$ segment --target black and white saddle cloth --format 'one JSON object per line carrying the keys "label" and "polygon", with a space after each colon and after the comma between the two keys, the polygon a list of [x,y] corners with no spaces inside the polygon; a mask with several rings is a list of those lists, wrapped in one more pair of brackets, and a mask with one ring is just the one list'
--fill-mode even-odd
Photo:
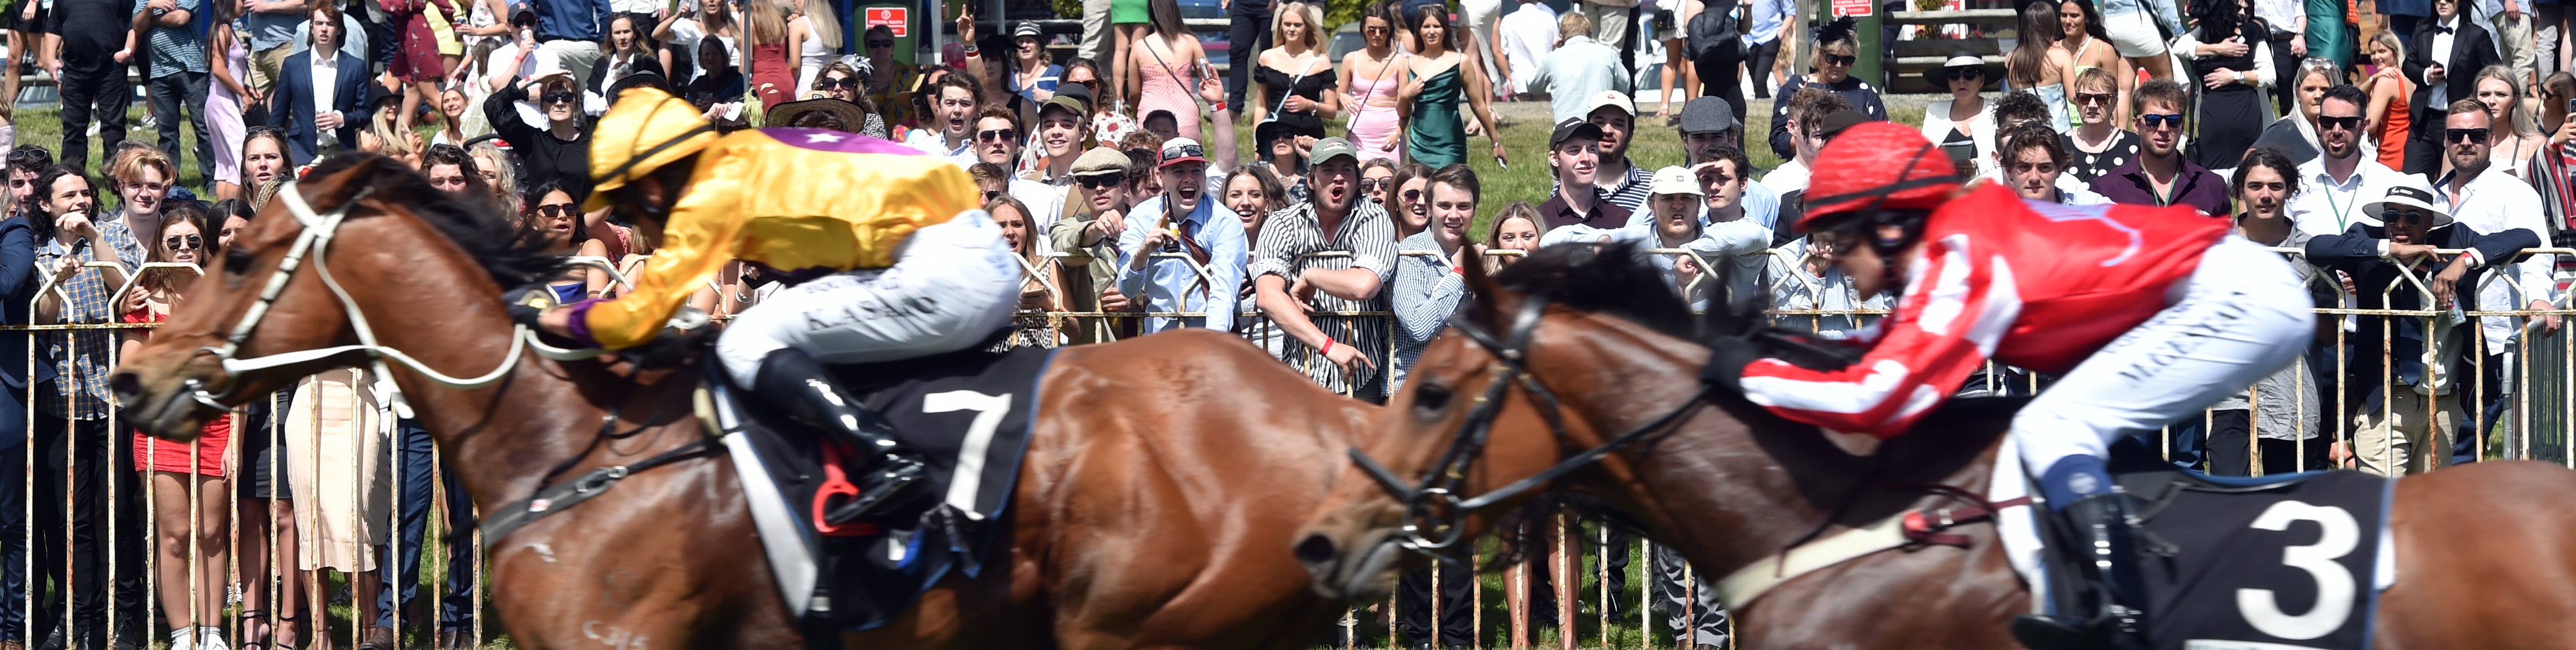
{"label": "black and white saddle cloth", "polygon": [[2156,648],[2170,650],[2365,650],[2379,591],[2395,576],[2386,523],[2395,481],[2354,471],[2316,472],[2255,478],[2217,477],[2179,470],[2166,463],[2115,451],[2114,471],[2123,489],[2139,500],[2144,528],[2139,540],[2141,576],[2148,592],[2150,638]]}
{"label": "black and white saddle cloth", "polygon": [[997,353],[979,349],[893,363],[834,367],[842,386],[885,417],[905,443],[923,457],[930,474],[918,505],[891,514],[868,534],[826,533],[818,528],[816,496],[840,471],[826,462],[819,436],[777,414],[759,399],[712,372],[700,413],[720,435],[734,462],[774,574],[791,609],[801,617],[821,617],[837,630],[862,630],[882,626],[950,572],[977,577],[1008,529],[1002,522],[1034,427],[1039,378],[1052,358],[1052,349],[1023,348]]}

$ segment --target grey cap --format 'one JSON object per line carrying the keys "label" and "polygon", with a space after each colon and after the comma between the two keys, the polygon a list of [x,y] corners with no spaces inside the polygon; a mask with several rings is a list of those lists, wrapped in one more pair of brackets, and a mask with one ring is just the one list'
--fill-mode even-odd
{"label": "grey cap", "polygon": [[1730,104],[1719,98],[1708,95],[1690,100],[1685,104],[1679,118],[1679,129],[1681,134],[1710,133],[1723,131],[1740,126]]}
{"label": "grey cap", "polygon": [[1348,157],[1357,162],[1357,147],[1347,139],[1340,137],[1328,137],[1317,141],[1310,149],[1311,158],[1309,164],[1319,166],[1337,157]]}

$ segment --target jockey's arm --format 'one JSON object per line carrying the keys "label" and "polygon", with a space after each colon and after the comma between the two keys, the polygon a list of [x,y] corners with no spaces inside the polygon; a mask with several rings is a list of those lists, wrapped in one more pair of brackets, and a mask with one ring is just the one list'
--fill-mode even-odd
{"label": "jockey's arm", "polygon": [[539,317],[539,328],[583,344],[614,350],[635,346],[651,340],[661,331],[673,313],[731,258],[743,222],[735,203],[744,186],[738,178],[720,171],[695,180],[671,211],[662,244],[633,280],[635,287],[616,298],[584,301],[549,310]]}
{"label": "jockey's arm", "polygon": [[[1887,438],[1903,432],[1945,400],[1968,375],[1980,367],[2019,315],[2020,300],[2010,280],[1998,282],[1990,261],[1976,262],[1936,241],[1927,243],[1919,263],[1931,266],[1916,274],[1896,312],[1881,323],[1885,336],[1858,363],[1833,371],[1809,370],[1774,359],[1756,360],[1743,369],[1741,384],[1748,399],[1784,417],[1841,431]],[[1969,265],[1966,273],[1951,272],[1949,267]]]}

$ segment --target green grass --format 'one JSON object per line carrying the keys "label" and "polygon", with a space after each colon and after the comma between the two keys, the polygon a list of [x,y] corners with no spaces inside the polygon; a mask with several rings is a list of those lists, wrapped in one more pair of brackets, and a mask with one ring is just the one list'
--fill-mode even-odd
{"label": "green grass", "polygon": [[[38,146],[54,152],[59,160],[62,129],[60,110],[55,108],[22,108],[15,113],[16,146]],[[211,200],[210,191],[196,164],[194,136],[182,128],[182,139],[188,146],[184,147],[176,185],[188,188],[203,198]],[[127,111],[127,140],[154,143],[159,141],[155,130],[142,127],[147,110],[137,105]],[[91,151],[85,168],[93,178],[99,177],[101,167],[110,153],[101,145],[101,138],[94,136],[88,141]]]}

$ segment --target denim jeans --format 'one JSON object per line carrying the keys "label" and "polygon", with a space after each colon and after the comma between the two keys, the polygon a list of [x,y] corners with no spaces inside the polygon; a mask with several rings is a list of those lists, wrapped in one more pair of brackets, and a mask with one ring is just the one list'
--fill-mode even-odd
{"label": "denim jeans", "polygon": [[401,545],[382,550],[382,557],[396,558],[376,598],[380,610],[375,626],[393,628],[396,592],[404,603],[412,602],[417,588],[427,520],[432,510],[432,466],[438,466],[448,514],[446,528],[451,534],[445,543],[448,565],[439,601],[438,626],[441,631],[471,631],[474,613],[473,588],[476,568],[472,536],[476,524],[472,516],[473,506],[456,472],[433,459],[434,439],[416,421],[404,420],[397,423],[398,440],[390,453],[400,454],[394,461],[399,503],[396,514],[397,533],[388,543]]}
{"label": "denim jeans", "polygon": [[[187,115],[185,123],[195,141],[195,156],[201,179],[211,179],[213,175],[213,151],[208,134],[205,114],[210,78],[208,73],[180,70],[155,76],[148,81],[150,109],[156,120],[160,148],[175,163],[182,161],[180,111],[184,108]],[[164,179],[177,185],[177,179]]]}

